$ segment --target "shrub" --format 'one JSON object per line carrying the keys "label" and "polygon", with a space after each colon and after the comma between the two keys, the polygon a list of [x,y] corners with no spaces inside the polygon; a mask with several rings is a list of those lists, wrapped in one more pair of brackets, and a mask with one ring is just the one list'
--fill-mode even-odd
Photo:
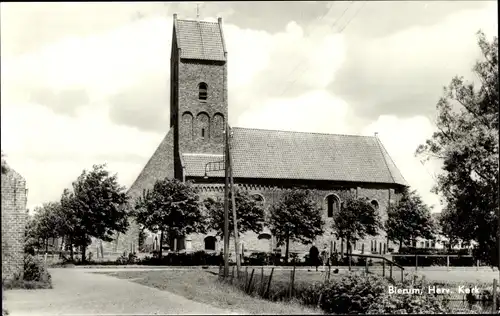
{"label": "shrub", "polygon": [[43,263],[32,255],[26,254],[24,258],[24,266],[23,277],[21,277],[21,274],[17,274],[10,280],[3,282],[3,286],[7,289],[43,289],[52,288],[51,277],[49,273],[46,269]]}
{"label": "shrub", "polygon": [[322,297],[320,301],[320,306],[325,312],[339,314],[365,313],[373,302],[386,291],[389,284],[386,279],[372,275],[362,275],[354,273],[342,277],[339,281],[326,282],[322,293]]}

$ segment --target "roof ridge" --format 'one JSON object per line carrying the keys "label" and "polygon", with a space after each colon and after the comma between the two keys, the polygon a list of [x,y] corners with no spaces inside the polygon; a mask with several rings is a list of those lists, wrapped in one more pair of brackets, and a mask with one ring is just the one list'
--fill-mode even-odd
{"label": "roof ridge", "polygon": [[201,21],[195,21],[197,26],[197,28],[199,32],[201,47],[202,53],[205,59],[206,59],[205,45],[204,45],[203,41],[203,37],[202,30],[200,24]]}
{"label": "roof ridge", "polygon": [[204,21],[197,20],[183,19],[179,19],[176,21],[188,22],[203,23],[214,24],[218,24],[218,22]]}
{"label": "roof ridge", "polygon": [[346,136],[359,137],[370,138],[374,138],[374,136],[370,136],[351,134],[331,133],[311,132],[307,132],[295,131],[287,130],[267,129],[256,128],[238,127],[232,127],[235,129],[242,129],[253,130],[264,131],[285,132],[289,133],[310,134],[325,135]]}

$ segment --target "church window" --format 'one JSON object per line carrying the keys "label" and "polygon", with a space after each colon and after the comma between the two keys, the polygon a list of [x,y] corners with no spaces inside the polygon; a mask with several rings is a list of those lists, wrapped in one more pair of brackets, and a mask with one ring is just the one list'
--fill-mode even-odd
{"label": "church window", "polygon": [[182,115],[182,128],[181,126],[182,135],[183,135],[189,139],[192,139],[193,137],[193,115],[189,112],[184,112]]}
{"label": "church window", "polygon": [[197,115],[196,123],[197,133],[196,131],[197,136],[196,137],[202,140],[208,141],[207,140],[209,139],[210,131],[210,120],[208,114],[204,112],[202,112]]}
{"label": "church window", "polygon": [[203,82],[199,84],[199,100],[207,100],[208,90],[207,84]]}
{"label": "church window", "polygon": [[214,140],[222,142],[224,138],[224,118],[223,114],[219,113],[215,113],[213,117],[213,134]]}
{"label": "church window", "polygon": [[332,218],[335,212],[338,212],[340,208],[340,200],[336,195],[332,194],[330,195],[328,195],[326,199],[327,201],[327,214],[328,218]]}
{"label": "church window", "polygon": [[379,209],[379,205],[377,201],[376,200],[372,200],[370,203],[375,210],[378,210]]}
{"label": "church window", "polygon": [[212,236],[208,236],[204,239],[205,249],[206,250],[216,250],[216,238]]}

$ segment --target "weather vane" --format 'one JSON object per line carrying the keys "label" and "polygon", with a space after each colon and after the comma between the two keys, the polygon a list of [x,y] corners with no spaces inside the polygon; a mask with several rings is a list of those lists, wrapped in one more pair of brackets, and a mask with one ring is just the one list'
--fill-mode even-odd
{"label": "weather vane", "polygon": [[197,19],[199,19],[199,5],[197,2],[196,7]]}

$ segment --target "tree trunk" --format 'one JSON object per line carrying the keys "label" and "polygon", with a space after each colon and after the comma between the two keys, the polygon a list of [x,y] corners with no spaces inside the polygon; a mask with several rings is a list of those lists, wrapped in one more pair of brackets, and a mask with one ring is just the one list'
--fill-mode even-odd
{"label": "tree trunk", "polygon": [[48,251],[49,239],[47,236],[45,239],[45,251],[47,254]]}
{"label": "tree trunk", "polygon": [[70,237],[70,244],[69,242],[70,250],[70,257],[71,261],[74,261],[74,257],[73,244],[73,239],[74,238]]}
{"label": "tree trunk", "polygon": [[82,254],[82,258],[81,259],[82,263],[86,262],[86,249],[87,247],[85,242],[81,247]]}
{"label": "tree trunk", "polygon": [[161,262],[162,257],[163,243],[163,235],[164,237],[163,229],[160,234],[160,240],[159,244],[160,248],[159,251],[159,261]]}
{"label": "tree trunk", "polygon": [[289,235],[287,231],[286,237],[286,241],[285,258],[285,263],[288,263],[289,251]]}

